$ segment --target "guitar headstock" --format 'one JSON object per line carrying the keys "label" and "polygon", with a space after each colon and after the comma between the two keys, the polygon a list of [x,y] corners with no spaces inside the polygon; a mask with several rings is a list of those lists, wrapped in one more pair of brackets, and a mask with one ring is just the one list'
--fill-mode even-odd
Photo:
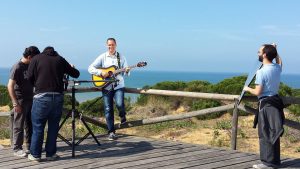
{"label": "guitar headstock", "polygon": [[143,67],[147,65],[147,62],[143,61],[144,62],[139,62],[137,65],[137,67]]}

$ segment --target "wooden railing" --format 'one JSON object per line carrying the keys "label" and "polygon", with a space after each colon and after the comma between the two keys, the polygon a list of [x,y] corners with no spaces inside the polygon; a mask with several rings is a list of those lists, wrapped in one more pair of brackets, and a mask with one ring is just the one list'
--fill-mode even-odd
{"label": "wooden railing", "polygon": [[[128,122],[124,125],[119,124],[115,124],[115,129],[120,129],[138,126],[157,123],[168,121],[185,119],[202,115],[205,115],[217,112],[232,110],[233,108],[232,124],[231,147],[232,149],[236,150],[237,140],[238,118],[238,109],[250,113],[255,114],[258,110],[245,105],[242,103],[237,107],[235,107],[235,103],[238,99],[239,95],[220,94],[212,93],[187,92],[183,91],[174,91],[166,90],[148,89],[126,88],[124,91],[128,93],[141,94],[158,95],[163,96],[182,97],[186,97],[200,99],[220,100],[233,102],[226,105],[222,105],[222,106],[195,111],[182,113],[178,115],[167,115],[165,116],[146,119],[137,120]],[[285,105],[300,104],[300,98],[290,97],[281,97]],[[93,124],[97,125],[101,127],[107,126],[101,122],[85,116],[81,116],[87,121]],[[286,120],[286,125],[293,128],[300,130],[300,125],[297,121]],[[92,87],[86,88],[79,88],[76,92],[91,92],[100,91],[100,89]],[[243,101],[253,102],[257,102],[257,97],[253,96],[244,96]]]}
{"label": "wooden railing", "polygon": [[[165,96],[178,97],[186,97],[198,99],[222,100],[225,101],[230,102],[229,104],[220,106],[219,107],[209,108],[201,110],[183,113],[175,115],[168,115],[160,117],[151,118],[132,121],[127,122],[123,125],[119,124],[115,124],[115,129],[120,129],[138,126],[158,123],[175,120],[179,120],[198,116],[205,115],[217,112],[232,110],[233,108],[232,124],[231,147],[232,149],[236,150],[237,140],[238,118],[238,109],[253,114],[259,110],[244,105],[242,102],[239,106],[235,106],[235,102],[236,102],[239,96],[237,95],[222,94],[210,93],[188,92],[182,91],[158,90],[154,89],[144,89],[130,88],[126,88],[125,91],[127,93],[144,94]],[[281,97],[285,105],[300,104],[300,98],[290,97]],[[106,129],[106,124],[102,122],[81,114],[81,118],[84,118],[85,121],[91,123],[100,127],[105,127]],[[90,92],[101,91],[101,89],[93,87],[88,87],[86,88],[77,88],[75,93]],[[300,130],[300,123],[295,121],[287,120],[286,121],[285,125]],[[243,101],[253,102],[257,102],[257,98],[253,96],[247,96],[243,98]],[[5,113],[6,116],[10,115],[10,113]],[[72,91],[68,89],[67,93]]]}

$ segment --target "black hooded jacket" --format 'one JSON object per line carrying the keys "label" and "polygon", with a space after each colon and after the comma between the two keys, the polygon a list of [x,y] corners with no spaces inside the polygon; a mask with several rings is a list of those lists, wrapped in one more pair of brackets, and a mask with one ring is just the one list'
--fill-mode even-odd
{"label": "black hooded jacket", "polygon": [[78,78],[80,74],[78,70],[74,68],[62,57],[51,47],[47,47],[42,53],[35,56],[31,61],[28,69],[28,73],[29,79],[34,86],[35,88],[35,94],[49,92],[54,92],[63,93],[64,87],[63,80],[64,74],[67,74],[75,78]]}

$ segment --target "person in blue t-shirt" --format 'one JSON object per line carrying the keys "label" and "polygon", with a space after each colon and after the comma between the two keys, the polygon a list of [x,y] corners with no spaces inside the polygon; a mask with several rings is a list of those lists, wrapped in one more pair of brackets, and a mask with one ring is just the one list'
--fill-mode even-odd
{"label": "person in blue t-shirt", "polygon": [[[263,67],[256,72],[255,88],[251,88],[247,86],[244,87],[244,91],[249,92],[254,95],[258,96],[259,102],[259,113],[256,115],[258,119],[258,131],[260,147],[260,159],[262,163],[260,164],[253,165],[253,168],[260,168],[277,167],[281,164],[280,159],[280,137],[283,133],[283,121],[284,123],[283,105],[282,101],[278,95],[278,93],[280,82],[280,75],[282,71],[282,61],[277,52],[276,44],[266,44],[261,46],[258,52],[258,56],[259,60],[263,63]],[[276,63],[272,63],[275,58]]]}

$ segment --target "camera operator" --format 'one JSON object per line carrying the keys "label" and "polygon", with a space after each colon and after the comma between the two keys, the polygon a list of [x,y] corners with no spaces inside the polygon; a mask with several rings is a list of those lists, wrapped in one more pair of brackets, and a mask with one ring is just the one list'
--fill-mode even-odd
{"label": "camera operator", "polygon": [[31,161],[41,161],[42,146],[44,137],[44,129],[47,121],[48,123],[48,127],[47,138],[45,147],[46,155],[46,159],[50,161],[55,160],[59,157],[56,153],[57,149],[56,142],[59,127],[59,123],[62,114],[64,85],[63,80],[64,74],[67,74],[75,78],[79,78],[80,72],[71,65],[62,57],[55,51],[53,47],[46,47],[43,52],[35,57],[31,62],[28,69],[28,75],[31,82],[35,88],[35,94],[33,99],[32,112],[31,110],[33,131],[30,152],[27,158]]}

